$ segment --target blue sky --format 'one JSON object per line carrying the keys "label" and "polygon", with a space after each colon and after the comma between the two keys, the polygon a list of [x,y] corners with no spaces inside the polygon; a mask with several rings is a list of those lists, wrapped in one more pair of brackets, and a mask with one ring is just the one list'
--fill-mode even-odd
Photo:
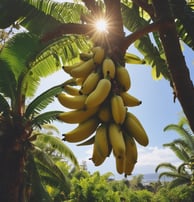
{"label": "blue sky", "polygon": [[[141,65],[135,65],[131,64],[126,66],[130,74],[132,86],[129,92],[131,94],[142,100],[142,104],[137,107],[130,107],[128,110],[135,114],[139,119],[143,125],[149,137],[150,141],[148,147],[138,146],[138,152],[139,154],[138,161],[134,170],[133,174],[140,174],[153,173],[157,164],[164,162],[170,162],[178,166],[179,162],[172,151],[162,146],[163,144],[171,141],[179,137],[175,132],[163,132],[163,128],[170,123],[177,123],[182,112],[182,109],[177,99],[175,103],[173,101],[173,92],[169,85],[169,82],[163,79],[157,81],[152,79],[151,74],[151,69],[149,66]],[[78,159],[80,164],[84,161],[86,161],[88,169],[91,173],[99,170],[101,173],[112,172],[115,176],[116,179],[123,178],[123,175],[118,175],[115,168],[115,162],[112,156],[108,158],[101,166],[97,167],[89,160],[92,154],[92,146],[85,146],[79,147],[72,143],[66,143],[72,150]],[[37,94],[44,91],[53,86],[64,82],[69,76],[62,70],[55,73],[47,78],[42,80],[40,87],[37,92]],[[192,80],[194,80],[194,53],[189,48],[185,47],[183,53],[190,69]],[[69,131],[76,126],[73,124],[67,124],[59,122],[53,123],[57,126],[61,134],[65,132]],[[56,101],[49,106],[48,110],[54,109],[67,110]],[[128,51],[136,54],[136,50],[132,48]]]}

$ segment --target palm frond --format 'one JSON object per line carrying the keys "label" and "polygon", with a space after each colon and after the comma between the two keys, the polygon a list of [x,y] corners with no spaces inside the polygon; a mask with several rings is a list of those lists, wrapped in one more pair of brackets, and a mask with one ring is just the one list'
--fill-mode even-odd
{"label": "palm frond", "polygon": [[34,158],[30,152],[28,155],[28,159],[26,167],[27,175],[27,181],[26,183],[31,185],[32,191],[30,201],[37,201],[38,198],[38,201],[46,201],[51,202],[52,200],[49,195],[44,188],[41,182],[41,180],[40,176],[38,172],[37,166],[34,160]]}
{"label": "palm frond", "polygon": [[[170,147],[170,148],[175,154],[179,159],[185,162],[186,161],[188,161],[189,157],[189,155],[187,151],[185,151],[185,149],[183,145],[181,143],[180,145],[176,144],[174,141],[171,143],[165,144],[162,146],[166,147]],[[180,143],[180,142],[181,141],[177,142]]]}
{"label": "palm frond", "polygon": [[78,162],[75,156],[71,150],[67,145],[62,142],[62,140],[54,136],[45,134],[42,134],[41,136],[40,134],[36,142],[37,145],[41,144],[43,145],[47,145],[47,144],[51,146],[48,146],[52,148],[59,153],[64,157],[68,159],[72,162],[75,167],[79,167],[79,166]]}
{"label": "palm frond", "polygon": [[8,115],[10,111],[10,107],[9,104],[5,98],[5,97],[0,94],[0,115],[2,112],[4,116],[7,116]]}
{"label": "palm frond", "polygon": [[179,178],[188,179],[188,177],[186,175],[177,173],[178,172],[163,172],[159,174],[159,179],[161,179],[163,177],[174,178],[172,179],[176,178]]}
{"label": "palm frond", "polygon": [[[145,36],[137,40],[134,44],[135,46],[140,52],[144,57],[144,59],[146,62],[146,64],[151,65],[153,73],[155,74],[152,74],[153,78],[157,78],[156,79],[160,78],[161,74],[167,79],[168,79],[169,81],[170,77],[167,66],[164,59],[161,56],[161,54],[156,46],[154,46],[148,34]],[[121,5],[122,17],[124,25],[129,31],[134,32],[149,24],[149,22],[142,18],[139,14],[139,9],[133,5],[132,7],[122,4]]]}
{"label": "palm frond", "polygon": [[3,49],[1,53],[1,58],[8,62],[9,65],[11,69],[15,76],[16,81],[17,81],[21,74],[26,72],[28,68],[27,62],[31,60],[36,52],[40,49],[41,45],[40,47],[39,39],[36,36],[31,34],[32,33],[26,33],[22,32],[24,33],[19,33],[14,36],[8,40]]}
{"label": "palm frond", "polygon": [[193,49],[194,49],[194,41],[193,43],[194,36],[192,40],[192,38],[187,32],[185,28],[185,27],[180,20],[176,20],[176,24],[177,30],[179,36],[185,44],[186,44]]}
{"label": "palm frond", "polygon": [[70,180],[68,179],[68,175],[64,174],[63,173],[64,177],[62,178],[55,173],[56,170],[55,169],[53,170],[50,168],[46,166],[48,165],[42,164],[42,162],[36,161],[36,162],[41,179],[42,184],[46,186],[48,185],[52,187],[56,190],[57,188],[57,192],[59,192],[63,191],[67,194],[69,193],[70,189]]}
{"label": "palm frond", "polygon": [[24,0],[26,4],[30,5],[27,12],[19,19],[19,23],[31,32],[36,34],[40,36],[50,31],[55,29],[64,23],[81,23],[81,19],[82,14],[86,13],[87,9],[81,4],[71,2],[67,2],[61,3],[49,0]]}
{"label": "palm frond", "polygon": [[181,136],[187,143],[192,150],[194,147],[194,142],[192,137],[188,132],[187,130],[182,127],[179,126],[175,124],[169,124],[171,125],[167,125],[164,129],[164,131],[166,131],[173,130],[177,132],[177,134],[181,135]]}
{"label": "palm frond", "polygon": [[91,44],[87,41],[85,37],[76,35],[67,35],[69,36],[64,36],[60,38],[55,41],[45,45],[47,46],[44,48],[39,52],[37,54],[33,59],[29,65],[30,69],[25,76],[23,83],[24,93],[25,91],[26,96],[28,96],[32,97],[34,94],[36,89],[39,84],[41,78],[49,75],[59,70],[61,70],[62,65],[72,64],[79,61],[79,53],[84,51],[87,52],[91,46]]}
{"label": "palm frond", "polygon": [[[46,186],[51,186],[54,190],[56,195],[59,194],[61,193],[59,192],[65,192],[63,193],[68,194],[70,191],[70,186],[71,186],[68,178],[66,178],[66,181],[65,181],[60,178],[55,177],[57,176],[51,175],[54,173],[50,173],[53,171],[48,170],[45,166],[38,163],[37,162],[39,170],[42,184]],[[47,173],[49,175],[44,175]]]}
{"label": "palm frond", "polygon": [[169,183],[169,188],[171,189],[176,187],[180,185],[187,184],[191,181],[187,178],[177,178],[173,180]]}
{"label": "palm frond", "polygon": [[0,57],[0,93],[1,93],[5,96],[10,98],[14,104],[14,102],[16,94],[16,86],[17,86],[16,82],[15,77],[11,69],[10,68],[9,64],[5,61],[1,59],[1,54]]}
{"label": "palm frond", "polygon": [[27,107],[24,115],[26,118],[33,117],[38,114],[44,109],[52,102],[54,101],[54,97],[63,90],[63,84],[62,84],[53,87],[44,92],[34,99]]}
{"label": "palm frond", "polygon": [[[62,36],[55,41],[51,41],[51,42],[46,44],[46,46],[36,57],[31,66],[36,67],[36,65],[37,65],[46,59],[52,56],[55,60],[55,63],[58,63],[58,65],[68,64],[70,62],[71,64],[71,62],[79,57],[79,53],[82,52],[87,51],[91,48],[91,44],[84,36],[74,35],[64,35],[66,36]],[[42,75],[43,72],[39,72],[42,74],[40,75],[44,76],[44,74]]]}
{"label": "palm frond", "polygon": [[79,22],[82,20],[80,19],[82,14],[87,11],[86,7],[81,4],[76,3],[72,2],[64,2],[62,3],[56,2],[49,0],[25,0],[25,2],[26,2],[34,7],[39,11],[43,12],[44,14],[48,16],[48,15],[51,16],[58,21],[62,22],[63,23],[74,23]]}
{"label": "palm frond", "polygon": [[176,166],[175,166],[170,163],[165,163],[167,162],[163,163],[162,163],[158,165],[155,169],[155,172],[158,172],[159,169],[164,168],[168,169],[174,172],[176,172],[177,169]]}
{"label": "palm frond", "polygon": [[189,46],[193,49],[194,49],[194,31],[191,25],[193,25],[194,23],[194,15],[192,7],[189,6],[187,2],[188,1],[181,1],[171,0],[170,3],[174,17],[175,19],[176,17],[176,21],[178,33],[182,40]]}
{"label": "palm frond", "polygon": [[[56,166],[54,161],[50,158],[50,156],[38,149],[35,149],[33,152],[33,153],[35,157],[35,161],[38,168],[38,171],[41,178],[45,184],[51,183],[52,181],[52,185],[59,186],[57,185],[62,184],[66,190],[69,186],[69,181],[67,177],[68,176],[65,176],[63,172],[62,173],[58,166]],[[47,178],[47,180],[44,179]]]}
{"label": "palm frond", "polygon": [[185,169],[185,166],[189,165],[188,164],[188,162],[183,162],[185,163],[180,164],[177,169],[178,173],[183,173],[188,174]]}
{"label": "palm frond", "polygon": [[185,157],[188,156],[188,157],[192,155],[193,151],[192,147],[191,149],[190,147],[185,140],[180,139],[176,139],[171,143],[173,143],[179,147],[182,151],[184,153],[186,153]]}
{"label": "palm frond", "polygon": [[178,124],[181,128],[182,127],[185,125],[189,125],[188,119],[187,119],[182,113],[179,121]]}
{"label": "palm frond", "polygon": [[57,115],[63,112],[64,111],[59,111],[55,110],[57,111],[51,111],[43,113],[37,116],[31,120],[31,122],[32,126],[37,127],[41,127],[41,125],[50,123],[55,120],[57,120]]}

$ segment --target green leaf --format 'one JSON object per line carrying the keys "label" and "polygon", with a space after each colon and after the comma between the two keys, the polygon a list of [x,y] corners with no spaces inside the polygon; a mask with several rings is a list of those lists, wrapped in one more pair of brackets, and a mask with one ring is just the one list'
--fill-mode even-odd
{"label": "green leaf", "polygon": [[174,16],[178,34],[181,39],[189,46],[193,49],[194,49],[194,30],[192,26],[194,22],[194,11],[192,7],[189,3],[189,2],[183,0],[181,1],[172,0],[170,1],[170,5],[172,12],[172,13]]}
{"label": "green leaf", "polygon": [[37,97],[28,105],[24,115],[28,120],[29,117],[33,117],[35,115],[39,114],[40,112],[41,111],[47,107],[48,105],[49,104],[54,101],[54,97],[63,90],[63,85],[65,84],[63,84],[55,86],[48,90],[43,93]]}
{"label": "green leaf", "polygon": [[157,171],[161,168],[166,168],[172,171],[172,172],[176,172],[176,167],[170,163],[163,163],[159,164],[155,169],[155,172],[159,172]]}
{"label": "green leaf", "polygon": [[9,63],[8,65],[7,61],[3,61],[1,58],[1,54],[0,57],[0,94],[1,92],[4,96],[8,97],[12,100],[13,104],[15,99],[16,99],[16,92],[17,84],[13,72],[10,68]]}
{"label": "green leaf", "polygon": [[3,111],[3,115],[6,116],[8,115],[10,111],[10,107],[9,104],[5,98],[6,97],[3,97],[0,93],[0,115]]}
{"label": "green leaf", "polygon": [[46,112],[39,115],[32,119],[31,123],[33,126],[37,126],[40,127],[41,125],[50,123],[55,120],[57,120],[57,116],[58,114],[64,112],[62,111],[48,111],[50,112]]}
{"label": "green leaf", "polygon": [[155,66],[153,67],[152,68],[151,73],[153,80],[159,80],[163,78],[162,74],[158,74],[156,66]]}
{"label": "green leaf", "polygon": [[181,185],[190,183],[190,179],[186,177],[181,177],[183,178],[177,178],[170,182],[169,187],[171,190],[173,188]]}
{"label": "green leaf", "polygon": [[85,7],[81,4],[76,4],[72,2],[66,2],[62,3],[56,2],[49,0],[25,0],[26,4],[30,5],[30,8],[29,8],[27,13],[19,20],[20,24],[23,26],[28,30],[40,36],[44,35],[43,34],[56,29],[61,25],[65,23],[80,23],[81,21],[81,15],[87,11],[86,7]]}
{"label": "green leaf", "polygon": [[29,67],[28,64],[28,62],[32,60],[35,54],[40,48],[41,46],[37,37],[29,33],[18,33],[7,41],[1,53],[1,58],[6,61],[9,65],[11,69],[15,76],[16,81],[18,81],[19,77],[23,74],[27,72]]}
{"label": "green leaf", "polygon": [[49,145],[50,148],[56,150],[59,154],[60,152],[60,157],[61,155],[65,158],[67,158],[75,165],[73,166],[79,167],[79,164],[76,158],[75,157],[75,156],[69,147],[65,144],[64,143],[61,139],[52,135],[46,134],[41,134],[40,136],[39,134],[37,141],[35,143],[38,147],[39,145],[39,143],[44,143],[40,146],[45,145],[44,147],[45,149],[46,145]]}
{"label": "green leaf", "polygon": [[37,166],[33,156],[32,153],[29,153],[28,155],[28,159],[27,164],[25,170],[26,168],[27,173],[26,175],[27,181],[26,183],[32,186],[32,190],[31,197],[29,201],[43,202],[42,201],[52,202],[52,200],[49,195],[44,188],[41,182],[41,180],[40,176],[38,172]]}
{"label": "green leaf", "polygon": [[34,152],[33,150],[33,155],[35,156],[36,164],[38,168],[41,178],[43,183],[48,185],[49,184],[53,186],[53,185],[57,187],[59,186],[63,186],[63,189],[69,190],[69,181],[65,172],[64,174],[59,167],[55,164],[55,162],[50,155],[49,155],[44,151],[38,148],[35,148]]}
{"label": "green leaf", "polygon": [[194,149],[194,145],[193,136],[188,133],[188,131],[182,127],[179,126],[175,124],[171,124],[167,125],[164,129],[164,131],[166,131],[173,130],[177,132],[177,134],[181,136],[187,143],[191,149],[192,150]]}
{"label": "green leaf", "polygon": [[[146,62],[146,64],[151,65],[152,68],[155,68],[154,72],[155,74],[154,78],[160,78],[161,74],[167,79],[169,80],[170,76],[168,70],[165,60],[161,57],[163,53],[160,53],[158,49],[152,42],[149,35],[146,35],[135,41],[134,45],[140,52],[144,57],[144,59]],[[140,16],[138,7],[133,4],[133,6],[129,7],[121,3],[123,21],[124,25],[129,31],[134,32],[141,28],[146,26],[149,25],[149,24],[150,23]]]}
{"label": "green leaf", "polygon": [[23,91],[26,96],[33,97],[42,76],[43,77],[45,77],[59,70],[60,70],[62,65],[70,65],[78,61],[79,61],[79,53],[82,52],[86,51],[87,52],[91,46],[91,44],[87,42],[86,38],[82,36],[72,35],[67,35],[69,36],[64,36],[60,38],[56,41],[55,42],[51,42],[44,48],[39,52],[37,54],[33,61],[29,64],[30,68],[30,69],[25,76],[22,84],[23,88],[22,93]]}

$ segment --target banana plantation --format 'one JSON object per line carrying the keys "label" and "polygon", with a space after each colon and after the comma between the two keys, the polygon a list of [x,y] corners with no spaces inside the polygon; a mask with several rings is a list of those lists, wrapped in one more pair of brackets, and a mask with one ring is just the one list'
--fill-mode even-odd
{"label": "banana plantation", "polygon": [[[64,201],[81,202],[93,201],[100,202],[140,201],[167,202],[175,201],[190,202],[194,200],[194,89],[188,65],[184,58],[182,46],[186,45],[190,50],[194,50],[194,1],[189,0],[70,0],[0,0],[0,169],[0,202],[60,202]],[[184,115],[178,124],[170,124],[164,128],[165,132],[173,130],[179,134],[180,138],[162,145],[172,150],[182,163],[177,167],[170,162],[161,163],[156,168],[156,172],[162,169],[157,182],[146,184],[142,182],[143,177],[139,176],[128,179],[134,170],[138,157],[138,146],[146,147],[149,143],[149,135],[146,131],[138,116],[130,111],[130,107],[139,107],[143,101],[130,93],[132,79],[126,67],[127,64],[138,64],[148,66],[151,70],[151,78],[155,80],[163,79],[167,82],[172,92],[172,99],[180,103]],[[80,166],[74,151],[65,144],[67,142],[81,146],[88,145],[92,146],[92,155],[90,159],[94,166],[99,167],[112,155],[117,173],[124,176],[124,180],[116,181],[112,176],[112,172],[102,175],[98,172],[90,174],[85,166]],[[49,87],[43,92],[37,95],[37,90],[40,86],[41,80],[55,73],[62,69],[67,78],[61,84]],[[58,122],[75,127],[67,131],[60,131],[53,123]],[[64,110],[53,109],[48,111],[48,105],[55,102],[59,103]],[[133,46],[142,56],[128,52],[129,46]],[[170,177],[170,182],[159,181],[163,176]]]}

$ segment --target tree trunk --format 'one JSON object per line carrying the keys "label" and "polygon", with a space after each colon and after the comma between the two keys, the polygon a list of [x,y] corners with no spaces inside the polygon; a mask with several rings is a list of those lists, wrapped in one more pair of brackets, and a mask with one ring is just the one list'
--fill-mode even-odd
{"label": "tree trunk", "polygon": [[194,133],[194,89],[192,81],[191,82],[189,71],[185,62],[184,57],[182,53],[179,41],[177,34],[176,27],[173,18],[172,18],[170,9],[168,4],[168,0],[153,0],[154,10],[155,8],[156,19],[161,21],[164,20],[169,20],[170,23],[171,21],[171,26],[168,27],[168,29],[159,29],[159,32],[160,36],[164,49],[167,60],[168,66],[169,69],[172,77],[173,82],[173,86],[175,95],[178,99],[187,118],[189,122],[191,128]]}
{"label": "tree trunk", "polygon": [[24,198],[24,186],[23,182],[24,176],[24,157],[21,151],[7,150],[1,148],[0,155],[0,201],[3,202],[22,202],[24,201],[23,196]]}

